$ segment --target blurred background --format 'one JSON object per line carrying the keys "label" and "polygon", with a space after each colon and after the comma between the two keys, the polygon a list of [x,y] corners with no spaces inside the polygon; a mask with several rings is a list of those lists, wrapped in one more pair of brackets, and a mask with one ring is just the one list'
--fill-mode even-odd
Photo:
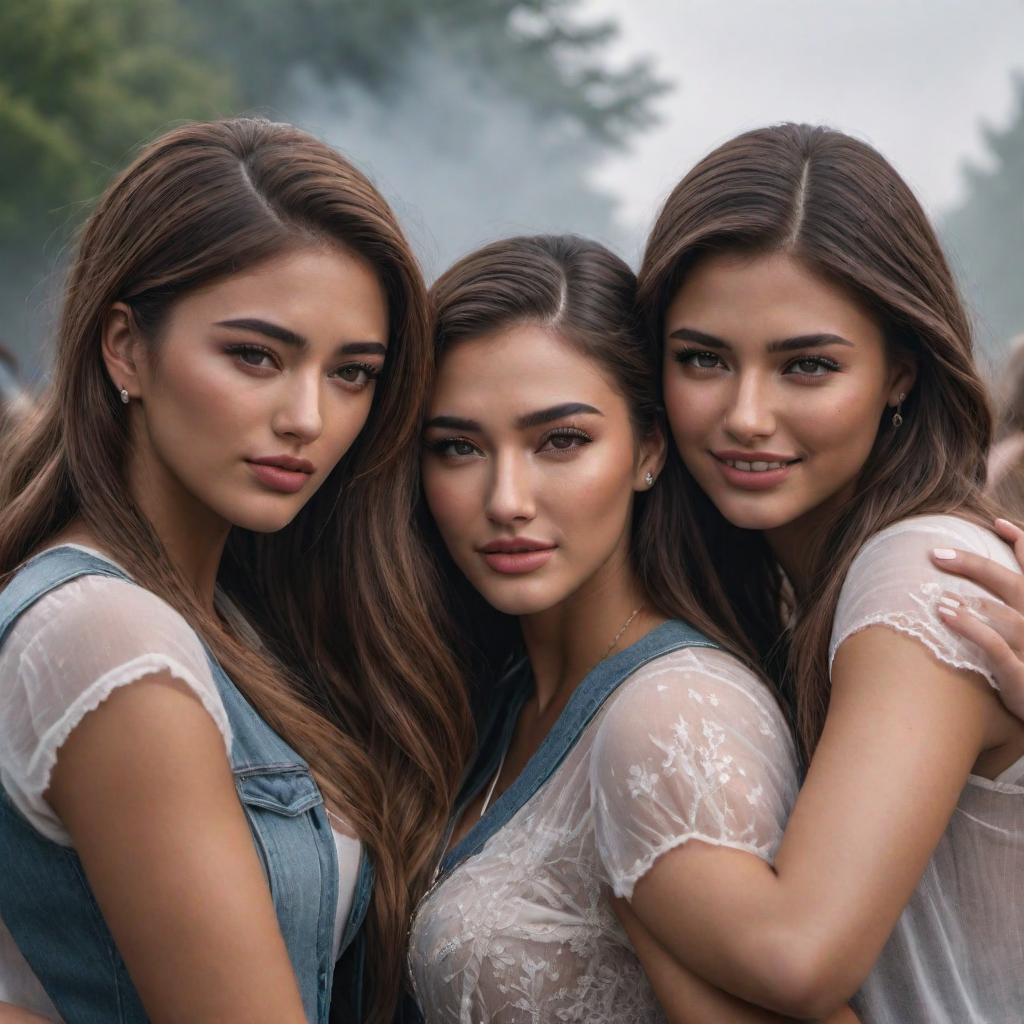
{"label": "blurred background", "polygon": [[[1014,335],[1024,330],[1024,0],[647,0],[0,0],[0,343],[15,356],[22,381],[37,382],[45,369],[65,255],[72,235],[109,177],[128,161],[136,145],[180,120],[243,112],[296,122],[333,143],[363,168],[393,202],[431,278],[457,256],[489,239],[523,231],[574,231],[600,238],[636,265],[656,209],[679,177],[706,151],[743,129],[781,120],[821,121],[856,135],[879,148],[911,183],[939,228],[967,295],[985,357],[995,372],[1002,366]],[[11,378],[0,356],[0,386]]]}

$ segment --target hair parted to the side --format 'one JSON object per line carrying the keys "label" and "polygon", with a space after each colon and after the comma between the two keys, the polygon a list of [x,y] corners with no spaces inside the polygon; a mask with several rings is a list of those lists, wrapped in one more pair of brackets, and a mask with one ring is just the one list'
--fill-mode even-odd
{"label": "hair parted to the side", "polygon": [[708,611],[742,656],[773,667],[784,703],[795,706],[796,725],[806,757],[814,750],[824,722],[829,695],[828,645],[838,597],[854,555],[872,534],[910,515],[955,512],[975,519],[991,514],[982,493],[993,424],[985,389],[974,361],[970,325],[936,235],[910,189],[881,155],[865,143],[825,127],[787,124],[746,132],[721,146],[697,164],[670,194],[651,232],[639,277],[638,302],[662,366],[665,312],[690,269],[710,252],[787,253],[820,277],[843,289],[877,320],[891,350],[910,352],[917,362],[917,380],[903,407],[903,424],[894,431],[890,411],[882,416],[875,445],[857,480],[856,493],[815,544],[812,585],[799,601],[796,623],[787,644],[783,637],[780,571],[761,533],[737,529],[724,520],[672,452],[669,460],[685,478],[688,500],[673,528],[686,536],[684,563]]}
{"label": "hair parted to the side", "polygon": [[[146,147],[104,193],[83,231],[69,277],[50,385],[34,415],[15,432],[0,471],[0,586],[35,549],[77,516],[138,582],[174,606],[208,643],[222,665],[264,719],[308,761],[328,803],[347,818],[372,853],[377,879],[368,924],[370,937],[371,1019],[388,1022],[401,979],[407,921],[447,818],[470,742],[471,726],[460,673],[447,644],[433,569],[413,530],[419,409],[433,374],[426,295],[419,268],[388,205],[368,180],[332,148],[289,125],[249,118],[176,127]],[[291,524],[273,535],[232,529],[217,583],[243,607],[271,653],[250,650],[204,610],[128,493],[124,475],[129,441],[124,413],[100,355],[101,327],[112,302],[125,301],[150,344],[159,345],[159,329],[174,303],[188,292],[290,250],[309,245],[338,245],[362,258],[376,274],[387,299],[390,335],[387,358],[366,426],[349,452]]]}
{"label": "hair parted to the side", "polygon": [[[665,429],[659,395],[655,354],[643,334],[636,307],[636,276],[624,262],[599,243],[571,235],[515,237],[495,242],[461,259],[436,281],[430,292],[435,321],[434,336],[439,358],[449,346],[520,324],[541,325],[592,359],[625,398],[638,440]],[[713,637],[725,640],[717,622],[704,613],[682,568],[680,549],[686,541],[678,529],[684,498],[681,475],[663,472],[650,491],[636,494],[631,536],[631,562],[649,603],[664,615],[690,622]],[[493,639],[493,628],[485,631]]]}

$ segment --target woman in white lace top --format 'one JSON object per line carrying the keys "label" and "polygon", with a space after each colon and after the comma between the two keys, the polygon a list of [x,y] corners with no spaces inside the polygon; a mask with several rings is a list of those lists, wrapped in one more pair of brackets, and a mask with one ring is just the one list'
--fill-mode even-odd
{"label": "woman in white lace top", "polygon": [[[906,185],[877,152],[835,131],[788,124],[741,135],[707,157],[676,187],[652,232],[640,277],[641,303],[663,348],[664,397],[674,440],[665,473],[688,471],[694,512],[679,525],[689,548],[683,555],[704,581],[704,608],[754,658],[773,668],[789,694],[809,769],[784,830],[746,809],[778,797],[778,770],[749,772],[771,748],[755,736],[741,773],[714,724],[680,733],[705,755],[698,771],[680,771],[641,715],[603,736],[591,760],[610,812],[597,831],[627,925],[664,1003],[692,971],[740,997],[801,1017],[820,1017],[848,999],[869,1024],[1011,1024],[1024,1012],[1024,726],[998,699],[998,629],[1011,620],[1001,603],[972,581],[943,573],[955,549],[988,559],[989,572],[1011,579],[1020,572],[1010,549],[988,525],[992,515],[981,494],[991,425],[983,388],[973,363],[969,325],[935,236]],[[699,808],[710,785],[731,832],[754,835],[759,849],[721,851],[714,826],[650,862],[651,841],[617,813],[647,787],[670,788],[678,808]]]}
{"label": "woman in white lace top", "polygon": [[[0,479],[0,998],[53,1020],[327,1023],[338,956],[337,1017],[389,1021],[400,983],[409,897],[446,822],[468,713],[405,519],[414,494],[419,404],[431,359],[424,284],[391,210],[365,177],[331,148],[289,125],[239,119],[181,126],[147,146],[97,203],[71,267],[52,380],[36,415],[4,449]],[[368,960],[375,982],[363,992],[361,969]],[[386,799],[398,784],[407,789],[400,804]]]}
{"label": "woman in white lace top", "polygon": [[[695,837],[770,859],[797,790],[796,756],[785,719],[767,686],[754,672],[681,620],[695,612],[696,603],[662,547],[667,525],[677,521],[679,493],[658,479],[663,457],[651,355],[634,326],[632,273],[599,245],[575,238],[541,237],[498,242],[458,262],[433,287],[441,365],[424,432],[423,478],[427,502],[453,561],[472,588],[471,599],[518,618],[528,659],[482,696],[492,714],[434,886],[418,907],[410,932],[410,972],[419,1008],[430,1024],[577,1022],[623,1024],[679,1019],[727,1024],[781,1019],[691,975],[673,977],[683,992],[663,1008],[616,915],[608,882],[631,885],[666,849]],[[642,741],[620,742],[642,725]]]}

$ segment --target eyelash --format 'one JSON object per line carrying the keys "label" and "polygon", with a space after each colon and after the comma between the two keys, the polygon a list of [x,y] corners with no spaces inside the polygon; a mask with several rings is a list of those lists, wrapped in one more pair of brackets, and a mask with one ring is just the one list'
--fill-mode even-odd
{"label": "eyelash", "polygon": [[[571,438],[579,442],[562,448],[552,448],[548,450],[556,453],[556,457],[564,457],[563,453],[568,453],[593,441],[592,436],[580,428],[573,426],[555,428],[544,436],[537,451],[544,451],[544,446],[554,438]],[[479,449],[474,442],[464,437],[446,437],[427,442],[427,449],[444,458],[455,460],[466,459],[472,457],[472,452],[456,453],[449,450],[456,445],[467,445],[479,453]]]}
{"label": "eyelash", "polygon": [[248,355],[258,355],[268,357],[275,367],[279,366],[276,354],[272,350],[262,346],[249,343],[247,344],[237,344],[226,346],[225,351],[229,354],[236,357],[240,363],[250,369],[257,370],[270,369],[268,367],[246,362],[244,357]]}
{"label": "eyelash", "polygon": [[[675,354],[676,361],[682,365],[700,371],[712,371],[719,368],[715,366],[698,366],[689,360],[702,356],[709,356],[721,363],[721,357],[716,353],[707,350],[695,349],[681,349]],[[819,355],[801,356],[787,364],[786,371],[801,363],[809,363],[831,372],[838,372],[841,368],[840,364],[828,357]],[[828,374],[805,373],[798,376],[819,377],[825,376]]]}
{"label": "eyelash", "polygon": [[[330,376],[341,381],[345,385],[356,390],[361,390],[374,382],[380,377],[381,367],[369,363],[361,362],[351,362],[343,365],[331,372]],[[257,371],[271,369],[267,366],[246,362],[245,357],[251,355],[258,355],[270,359],[275,368],[279,368],[280,364],[276,353],[272,350],[263,346],[250,343],[229,345],[224,351],[237,358],[246,368]],[[347,369],[357,369],[366,375],[366,379],[362,381],[350,381],[336,376]]]}

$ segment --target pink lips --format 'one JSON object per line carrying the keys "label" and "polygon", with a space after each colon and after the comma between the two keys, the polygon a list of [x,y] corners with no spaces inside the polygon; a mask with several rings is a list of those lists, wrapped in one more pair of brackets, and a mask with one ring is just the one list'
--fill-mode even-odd
{"label": "pink lips", "polygon": [[[769,490],[784,482],[801,460],[790,456],[767,452],[747,452],[728,450],[710,452],[723,476],[728,483],[738,488],[751,491]],[[764,470],[748,470],[729,465],[727,461],[731,462],[740,461],[748,463],[787,463],[776,469]]]}
{"label": "pink lips", "polygon": [[270,489],[283,493],[297,493],[305,484],[316,468],[307,460],[285,455],[281,455],[247,460],[258,480]]}
{"label": "pink lips", "polygon": [[513,538],[492,541],[478,549],[488,566],[495,571],[503,574],[514,575],[532,572],[547,563],[556,550],[556,545],[527,538]]}

